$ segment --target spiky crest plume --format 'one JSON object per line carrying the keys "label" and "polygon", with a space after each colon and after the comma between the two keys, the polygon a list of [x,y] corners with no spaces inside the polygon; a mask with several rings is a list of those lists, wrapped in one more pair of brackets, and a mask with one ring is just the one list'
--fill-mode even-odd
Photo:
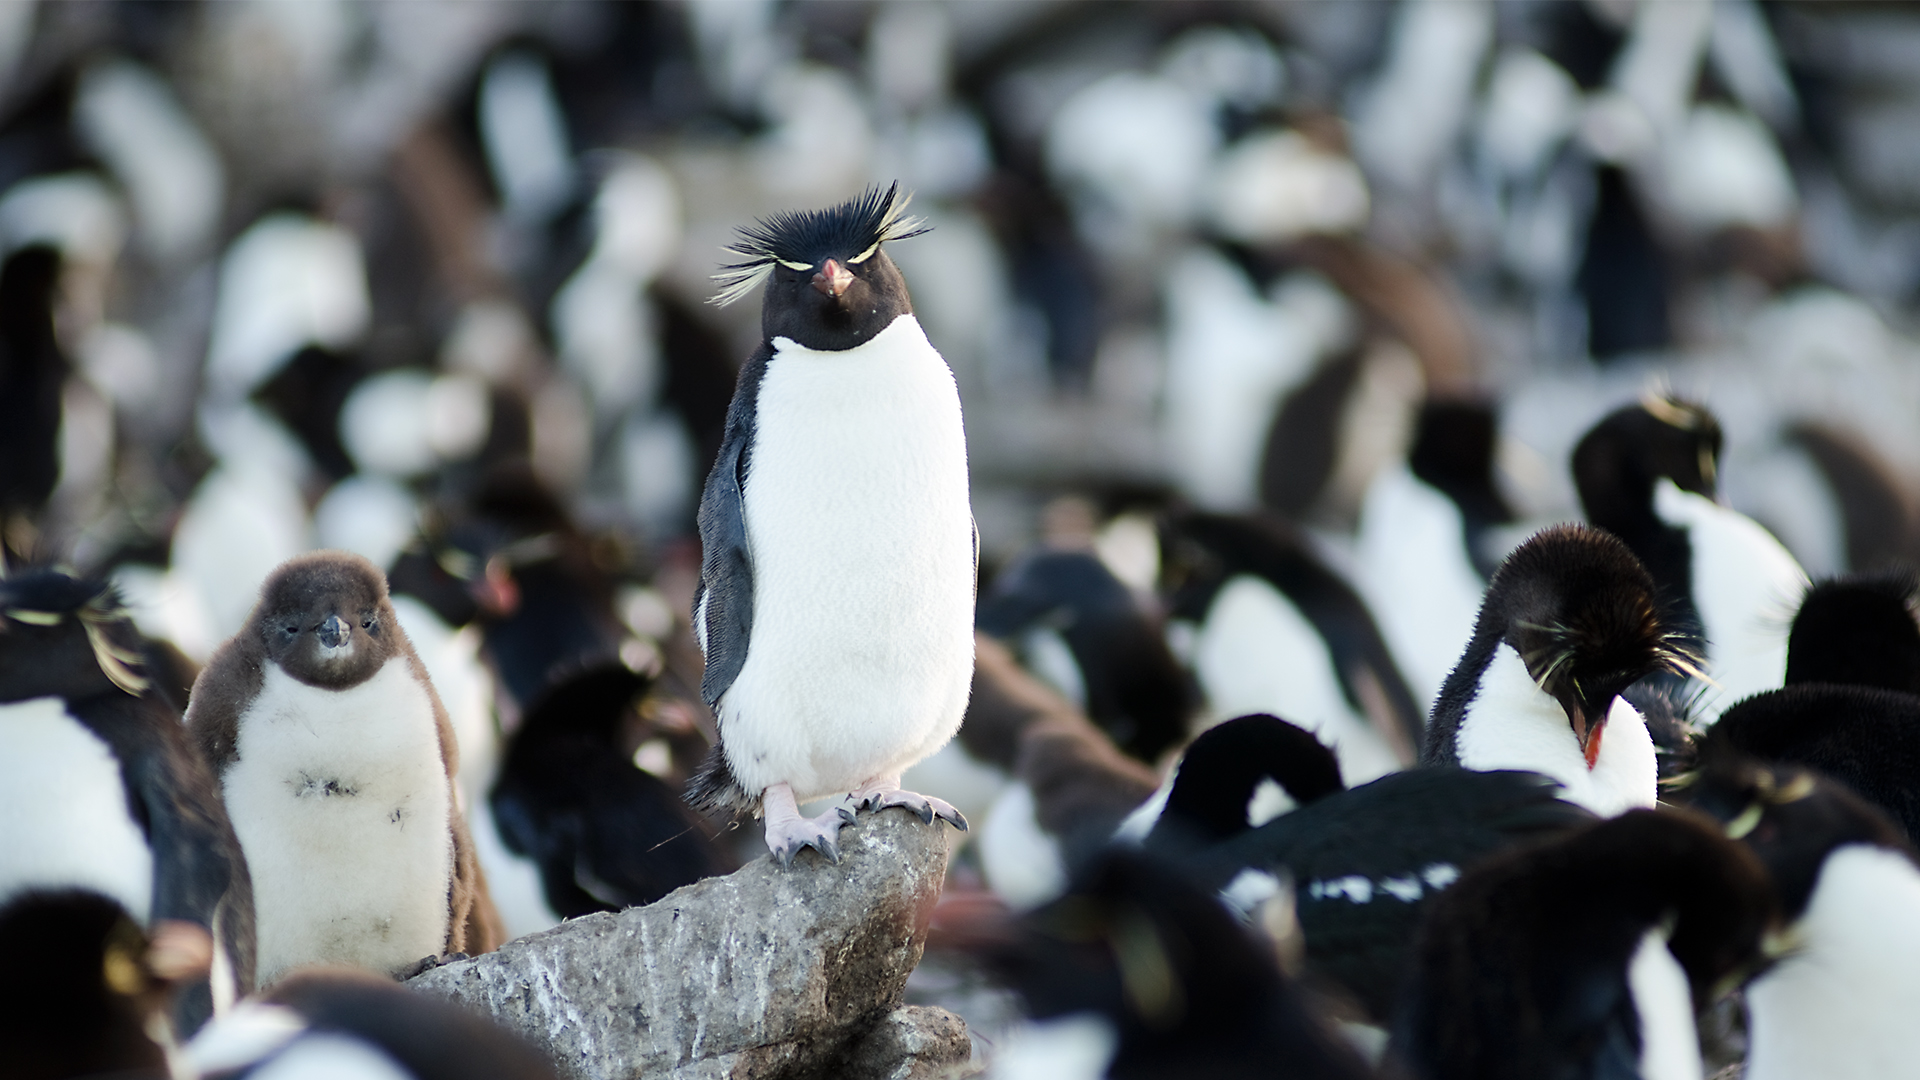
{"label": "spiky crest plume", "polygon": [[35,570],[0,580],[0,616],[31,627],[55,627],[71,616],[79,621],[102,672],[120,689],[137,698],[148,689],[149,681],[141,671],[143,657],[136,651],[114,641],[109,634],[114,628],[128,626],[128,616],[115,589],[103,583],[78,579],[54,570]]}
{"label": "spiky crest plume", "polygon": [[821,259],[845,253],[847,263],[863,262],[884,242],[909,238],[930,231],[923,218],[903,216],[913,196],[900,196],[898,181],[883,191],[876,184],[849,201],[827,209],[783,212],[741,228],[739,239],[722,250],[741,257],[740,262],[725,265],[711,277],[722,287],[708,302],[725,307],[750,292],[770,275],[776,263],[798,270],[811,270]]}

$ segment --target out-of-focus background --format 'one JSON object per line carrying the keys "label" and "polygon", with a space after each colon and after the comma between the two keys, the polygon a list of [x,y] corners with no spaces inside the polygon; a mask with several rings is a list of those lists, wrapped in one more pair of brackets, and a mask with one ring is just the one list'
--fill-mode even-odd
{"label": "out-of-focus background", "polygon": [[[12,3],[0,8],[0,240],[10,255],[45,242],[60,254],[56,281],[22,263],[1,287],[13,312],[54,288],[62,391],[57,484],[42,509],[18,476],[7,491],[10,544],[118,576],[148,623],[198,658],[238,625],[265,570],[310,545],[346,546],[390,563],[425,508],[494,460],[521,454],[585,521],[632,543],[621,556],[686,563],[692,510],[738,364],[757,340],[757,297],[722,310],[705,303],[730,230],[763,213],[842,200],[869,182],[900,180],[936,229],[893,252],[965,396],[979,522],[989,567],[1039,537],[1050,499],[1080,492],[1104,515],[1173,494],[1213,509],[1267,505],[1339,537],[1377,465],[1399,453],[1422,395],[1493,398],[1501,408],[1500,479],[1525,519],[1565,516],[1574,506],[1564,455],[1591,419],[1656,385],[1705,398],[1727,425],[1726,497],[1776,530],[1814,574],[1883,560],[1912,542],[1907,533],[1848,534],[1835,485],[1879,482],[1899,522],[1920,472],[1920,366],[1907,328],[1920,274],[1920,12],[1882,4],[1634,3],[342,3]],[[32,352],[16,317],[8,364]]]}

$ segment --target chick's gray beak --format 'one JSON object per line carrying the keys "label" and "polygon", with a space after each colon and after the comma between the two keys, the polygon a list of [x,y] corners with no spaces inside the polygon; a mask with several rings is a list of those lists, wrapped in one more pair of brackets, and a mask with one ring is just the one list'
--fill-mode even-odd
{"label": "chick's gray beak", "polygon": [[350,635],[350,625],[336,613],[328,617],[318,630],[319,639],[324,646],[330,649],[340,648],[348,642]]}

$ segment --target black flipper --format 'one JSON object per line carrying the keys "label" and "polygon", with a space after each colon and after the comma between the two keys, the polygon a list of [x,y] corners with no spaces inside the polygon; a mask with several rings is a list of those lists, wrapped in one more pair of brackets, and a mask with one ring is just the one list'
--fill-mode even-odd
{"label": "black flipper", "polygon": [[752,562],[745,529],[743,491],[750,462],[759,384],[772,354],[771,345],[763,343],[743,367],[728,413],[721,448],[703,491],[697,518],[703,550],[700,587],[695,603],[696,628],[707,660],[700,690],[706,703],[717,710],[719,700],[739,674],[747,655],[753,608]]}

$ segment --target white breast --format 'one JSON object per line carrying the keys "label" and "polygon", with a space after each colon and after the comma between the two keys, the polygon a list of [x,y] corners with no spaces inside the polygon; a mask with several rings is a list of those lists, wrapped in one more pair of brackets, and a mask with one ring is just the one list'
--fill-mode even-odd
{"label": "white breast", "polygon": [[269,661],[259,694],[238,722],[237,760],[223,775],[223,794],[251,871],[257,912],[259,980],[265,986],[296,965],[322,962],[349,963],[388,973],[443,950],[447,939],[452,861],[450,795],[431,699],[400,657],[362,684],[339,692],[300,683]]}
{"label": "white breast", "polygon": [[1414,477],[1403,464],[1382,469],[1368,489],[1361,511],[1358,533],[1359,581],[1394,655],[1423,709],[1430,710],[1439,690],[1471,639],[1485,585],[1470,561],[1463,540],[1460,509],[1443,494]]}
{"label": "white breast", "polygon": [[1703,1070],[1690,986],[1686,973],[1667,947],[1664,936],[1657,930],[1648,930],[1628,965],[1628,983],[1638,1016],[1641,1047],[1639,1072],[1643,1080],[1700,1080]]}
{"label": "white breast", "polygon": [[1807,911],[1795,928],[1798,950],[1747,988],[1750,1045],[1746,1075],[1751,1080],[1863,1080],[1914,1075],[1920,1061],[1920,870],[1900,852],[1855,844],[1833,852],[1822,869]]}
{"label": "white breast", "polygon": [[154,860],[145,832],[132,816],[119,761],[105,742],[68,713],[62,698],[46,697],[0,704],[0,903],[30,888],[82,888],[98,891],[118,901],[137,921],[146,922],[152,907]]}
{"label": "white breast", "polygon": [[1808,584],[1807,576],[1789,552],[1764,528],[1742,515],[1662,479],[1655,488],[1655,510],[1665,523],[1686,529],[1691,549],[1692,593],[1705,630],[1710,673],[1718,686],[1707,689],[1698,708],[1709,723],[1729,706],[1755,693],[1780,687],[1784,680],[1787,640],[1793,616]]}
{"label": "white breast", "polygon": [[1535,684],[1518,654],[1505,643],[1498,646],[1455,737],[1461,765],[1477,770],[1523,769],[1547,775],[1563,785],[1563,798],[1607,817],[1635,808],[1653,806],[1656,800],[1657,764],[1652,740],[1641,715],[1623,700],[1615,699],[1601,737],[1601,751],[1590,771],[1563,708]]}
{"label": "white breast", "polygon": [[754,607],[748,656],[720,705],[726,753],[735,776],[750,792],[787,781],[802,800],[849,790],[870,778],[893,774],[930,754],[952,737],[964,712],[972,674],[974,577],[972,525],[959,397],[951,373],[912,317],[903,315],[869,342],[846,352],[815,352],[780,337],[761,382],[744,501],[746,530],[753,563]]}
{"label": "white breast", "polygon": [[1307,729],[1335,750],[1344,782],[1353,787],[1402,768],[1402,763],[1383,737],[1344,697],[1326,642],[1294,604],[1268,582],[1251,575],[1238,575],[1226,581],[1213,601],[1194,645],[1194,669],[1214,716],[1223,719],[1255,712],[1268,712]]}

